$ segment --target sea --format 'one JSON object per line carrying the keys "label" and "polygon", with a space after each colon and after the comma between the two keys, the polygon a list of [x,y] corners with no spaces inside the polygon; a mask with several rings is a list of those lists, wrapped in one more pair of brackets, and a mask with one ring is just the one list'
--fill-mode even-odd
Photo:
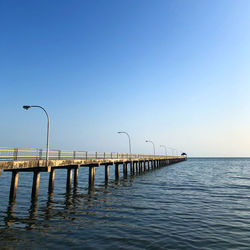
{"label": "sea", "polygon": [[8,200],[11,177],[10,172],[2,172],[0,179],[0,249],[134,249],[250,249],[250,158],[188,158],[187,161],[174,164],[156,169],[124,177],[120,168],[120,180],[115,180],[115,171],[114,166],[110,166],[110,175],[109,182],[105,184],[104,167],[96,168],[95,186],[88,187],[88,168],[80,168],[78,186],[66,192],[66,170],[56,170],[54,192],[48,194],[48,185],[49,173],[41,173],[39,195],[37,200],[31,199],[32,173],[26,172],[20,173],[16,201],[13,205]]}

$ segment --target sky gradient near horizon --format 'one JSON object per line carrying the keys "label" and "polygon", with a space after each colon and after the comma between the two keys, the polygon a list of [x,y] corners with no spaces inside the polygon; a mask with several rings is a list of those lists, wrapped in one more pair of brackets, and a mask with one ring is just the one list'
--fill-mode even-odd
{"label": "sky gradient near horizon", "polygon": [[144,142],[151,139],[156,145],[156,154],[164,153],[161,144],[187,152],[189,156],[250,156],[250,1],[246,0],[235,1],[231,0],[176,1],[158,0],[154,1],[142,0],[72,1],[60,0],[16,1],[0,1],[0,26],[1,30],[0,49],[0,82],[1,92],[0,105],[0,147],[24,147],[45,148],[46,138],[46,117],[39,109],[26,111],[21,108],[24,104],[40,105],[47,109],[51,118],[51,148],[59,149],[116,152],[128,152],[128,145],[126,135],[119,135],[116,131],[125,130],[131,135],[133,153],[152,153],[152,145]]}

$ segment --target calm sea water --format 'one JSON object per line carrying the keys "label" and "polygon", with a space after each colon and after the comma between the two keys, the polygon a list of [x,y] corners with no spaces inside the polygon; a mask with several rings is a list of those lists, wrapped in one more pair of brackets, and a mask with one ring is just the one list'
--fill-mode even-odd
{"label": "calm sea water", "polygon": [[107,186],[104,182],[104,167],[96,169],[96,178],[95,189],[88,190],[88,174],[87,169],[80,169],[78,188],[74,189],[69,193],[65,192],[66,180],[66,170],[57,170],[55,178],[55,188],[53,196],[48,196],[47,190],[48,184],[48,173],[42,173],[38,201],[34,203],[30,201],[32,181],[32,173],[20,173],[16,204],[12,207],[8,206],[10,174],[3,172],[0,178],[0,248],[55,248],[59,249],[68,248],[101,249],[249,249],[250,245],[250,159],[188,159],[188,161],[151,171],[125,179],[121,176],[119,181],[115,181],[114,174],[114,169],[110,169],[110,180]]}

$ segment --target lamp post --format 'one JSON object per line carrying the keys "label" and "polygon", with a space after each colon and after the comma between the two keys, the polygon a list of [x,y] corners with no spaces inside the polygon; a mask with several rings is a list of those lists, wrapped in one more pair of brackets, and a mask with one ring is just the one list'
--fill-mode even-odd
{"label": "lamp post", "polygon": [[177,149],[175,149],[176,153],[176,156],[180,155],[179,154],[179,150]]}
{"label": "lamp post", "polygon": [[174,150],[176,149],[169,147],[168,148],[172,150],[172,156],[174,156]]}
{"label": "lamp post", "polygon": [[176,156],[178,156],[179,152],[178,154],[178,149],[175,149],[176,152]]}
{"label": "lamp post", "polygon": [[129,143],[129,147],[130,159],[131,157],[132,152],[131,149],[131,141],[130,136],[127,132],[123,131],[117,132],[119,134],[126,134],[128,137]]}
{"label": "lamp post", "polygon": [[160,147],[162,147],[165,149],[165,153],[167,157],[167,147],[164,145],[160,145]]}
{"label": "lamp post", "polygon": [[173,149],[176,155],[174,156],[177,156],[178,155],[177,150],[178,149],[173,148],[175,149]]}
{"label": "lamp post", "polygon": [[49,116],[47,112],[43,107],[36,105],[26,105],[22,107],[27,110],[34,107],[37,108],[38,108],[42,109],[45,113],[47,117],[47,139],[46,154],[46,166],[48,167],[49,151],[49,141],[50,125],[50,120]]}
{"label": "lamp post", "polygon": [[155,154],[155,145],[153,141],[147,140],[146,141],[146,142],[151,143],[152,143],[154,152],[154,156]]}

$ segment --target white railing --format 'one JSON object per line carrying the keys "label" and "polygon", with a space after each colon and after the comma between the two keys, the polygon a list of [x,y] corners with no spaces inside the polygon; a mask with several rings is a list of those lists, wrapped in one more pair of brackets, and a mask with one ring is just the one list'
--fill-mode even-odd
{"label": "white railing", "polygon": [[[49,160],[54,160],[79,159],[83,160],[86,159],[124,159],[147,158],[159,158],[166,157],[170,158],[175,157],[181,157],[179,156],[171,156],[157,155],[135,154],[130,154],[110,152],[98,152],[76,151],[69,151],[53,149],[49,151]],[[23,148],[10,148],[0,147],[0,161],[4,161],[33,160],[46,160],[46,150],[41,149]]]}

